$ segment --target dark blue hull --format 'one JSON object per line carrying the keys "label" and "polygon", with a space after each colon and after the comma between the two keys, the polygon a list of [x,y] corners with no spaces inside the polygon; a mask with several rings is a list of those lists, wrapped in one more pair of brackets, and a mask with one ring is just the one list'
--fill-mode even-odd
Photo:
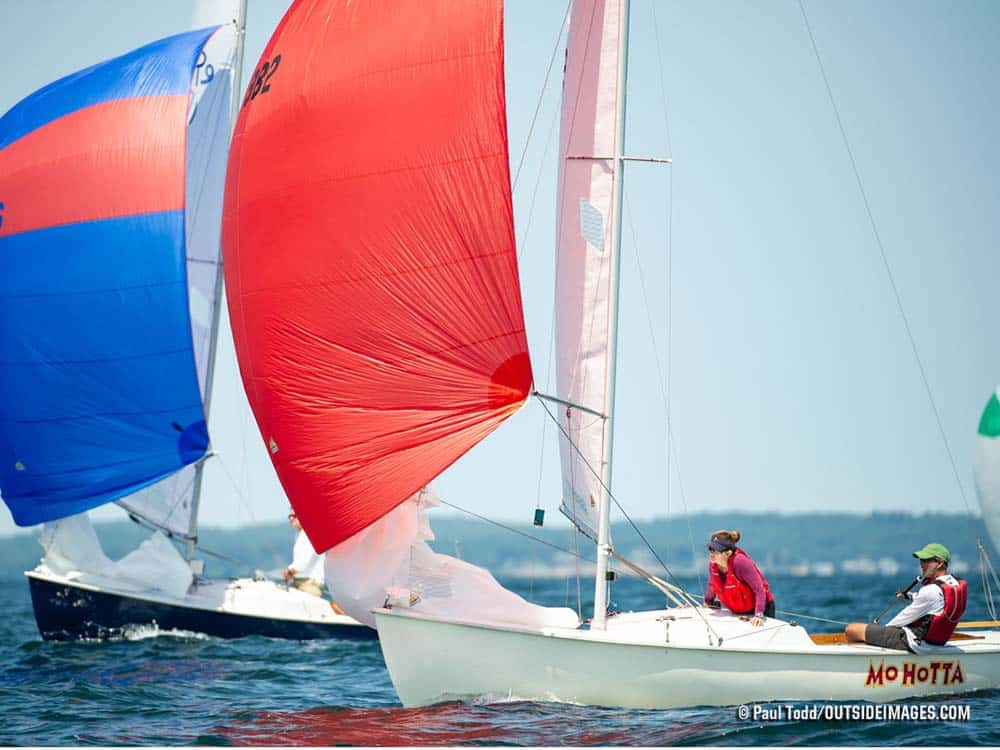
{"label": "dark blue hull", "polygon": [[333,638],[355,640],[373,640],[377,638],[376,630],[360,624],[339,624],[275,619],[243,614],[213,611],[150,601],[114,593],[94,591],[29,576],[30,591],[36,620],[41,636],[46,640],[104,639],[120,635],[129,626],[155,625],[161,630],[184,630],[222,638],[235,638],[254,635],[297,640]]}

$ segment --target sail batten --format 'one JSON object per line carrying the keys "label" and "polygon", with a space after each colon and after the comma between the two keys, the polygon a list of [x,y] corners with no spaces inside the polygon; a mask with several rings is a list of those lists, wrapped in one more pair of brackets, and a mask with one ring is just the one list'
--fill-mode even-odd
{"label": "sail batten", "polygon": [[282,483],[314,547],[321,552],[363,530],[409,498],[510,416],[526,399],[532,383],[516,264],[507,144],[503,66],[502,8],[499,2],[455,3],[439,0],[417,3],[298,0],[288,11],[261,57],[237,125],[227,181],[223,233],[228,298],[241,374],[262,435]]}

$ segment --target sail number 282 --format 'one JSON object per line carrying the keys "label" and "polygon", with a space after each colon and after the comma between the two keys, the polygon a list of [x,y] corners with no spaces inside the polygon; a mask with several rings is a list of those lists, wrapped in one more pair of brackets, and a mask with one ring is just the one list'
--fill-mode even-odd
{"label": "sail number 282", "polygon": [[255,71],[247,90],[242,105],[245,106],[259,95],[265,94],[270,90],[271,86],[272,80],[280,65],[281,61],[281,55],[279,54],[270,60],[263,60]]}

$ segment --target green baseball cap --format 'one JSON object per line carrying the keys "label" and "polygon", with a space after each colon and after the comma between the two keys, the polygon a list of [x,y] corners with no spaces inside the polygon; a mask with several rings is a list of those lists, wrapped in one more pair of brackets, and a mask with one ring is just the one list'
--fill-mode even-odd
{"label": "green baseball cap", "polygon": [[939,559],[946,563],[950,560],[950,554],[947,548],[941,544],[937,543],[929,543],[920,550],[913,553],[914,557],[924,560],[935,558]]}

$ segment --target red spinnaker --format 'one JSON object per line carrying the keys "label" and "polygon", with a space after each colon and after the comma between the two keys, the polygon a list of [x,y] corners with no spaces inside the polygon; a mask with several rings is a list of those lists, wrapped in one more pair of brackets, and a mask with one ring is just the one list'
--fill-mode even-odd
{"label": "red spinnaker", "polygon": [[235,130],[226,186],[223,241],[229,310],[244,386],[281,481],[315,548],[323,551],[371,524],[444,470],[515,411],[527,397],[532,384],[516,263],[507,144],[503,66],[502,3],[498,0],[462,2],[451,0],[296,0],[276,31],[256,68]]}

